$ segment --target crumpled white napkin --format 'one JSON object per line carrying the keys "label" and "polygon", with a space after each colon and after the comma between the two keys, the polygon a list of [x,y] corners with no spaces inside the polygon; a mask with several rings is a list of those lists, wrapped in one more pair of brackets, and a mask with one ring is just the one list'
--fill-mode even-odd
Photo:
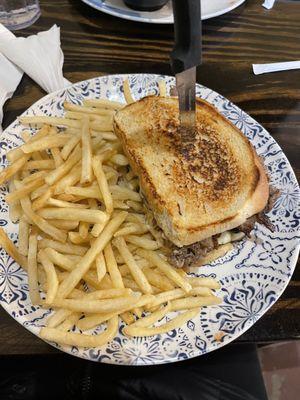
{"label": "crumpled white napkin", "polygon": [[55,25],[49,30],[25,38],[17,37],[0,23],[0,132],[2,131],[1,126],[3,115],[3,106],[6,100],[11,98],[21,79],[24,71],[48,93],[61,89],[70,85],[71,83],[63,77],[62,69],[64,58],[60,43],[60,28]]}
{"label": "crumpled white napkin", "polygon": [[263,4],[261,5],[265,8],[268,9],[272,9],[274,5],[276,0],[265,0]]}
{"label": "crumpled white napkin", "polygon": [[3,117],[3,105],[8,99],[12,97],[17,87],[20,82],[23,75],[23,72],[0,53],[0,134],[2,130],[1,125]]}
{"label": "crumpled white napkin", "polygon": [[16,36],[7,33],[8,31],[4,26],[0,24],[0,52],[21,69],[42,87],[48,93],[55,91],[70,85],[70,82],[66,80],[63,76],[62,70],[64,58],[60,43],[60,28],[55,25],[47,31],[41,32],[36,35],[33,35],[26,38]]}
{"label": "crumpled white napkin", "polygon": [[296,69],[300,69],[300,60],[298,61],[278,62],[278,63],[258,64],[254,64],[252,65],[254,74],[256,75],[273,72],[283,71]]}

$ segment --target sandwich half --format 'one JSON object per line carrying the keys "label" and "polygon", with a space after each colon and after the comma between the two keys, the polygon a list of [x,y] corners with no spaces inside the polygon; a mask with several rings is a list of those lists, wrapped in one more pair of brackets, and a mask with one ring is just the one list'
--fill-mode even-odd
{"label": "sandwich half", "polygon": [[[245,223],[255,215],[259,215],[266,207],[269,197],[269,182],[263,164],[250,143],[240,130],[219,113],[213,106],[203,100],[197,99],[196,106],[196,130],[194,140],[187,144],[182,142],[179,127],[178,99],[174,97],[163,97],[149,96],[129,105],[118,111],[114,119],[114,129],[121,141],[132,168],[139,178],[141,192],[147,208],[152,214],[157,224],[162,230],[172,252],[173,262],[176,266],[193,266],[201,264],[210,251],[216,251],[217,246],[225,244],[217,240],[225,232],[231,232]],[[206,243],[210,243],[206,252],[189,257],[191,248],[196,253]],[[182,254],[181,260],[177,263],[174,254]]]}

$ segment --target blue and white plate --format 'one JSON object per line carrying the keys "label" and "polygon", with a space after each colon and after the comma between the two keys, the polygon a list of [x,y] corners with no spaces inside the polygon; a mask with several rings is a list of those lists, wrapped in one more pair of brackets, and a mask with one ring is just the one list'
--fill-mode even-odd
{"label": "blue and white plate", "polygon": [[[164,7],[157,11],[149,12],[136,11],[126,6],[123,0],[81,0],[85,3],[93,8],[108,14],[124,19],[146,23],[165,24],[173,24],[173,13],[171,0]],[[202,20],[213,18],[226,13],[236,8],[246,1],[244,0],[201,0],[201,6]]]}
{"label": "blue and white plate", "polygon": [[[90,360],[115,364],[140,365],[147,365],[172,362],[198,356],[222,347],[237,338],[254,324],[278,299],[289,282],[296,264],[299,248],[300,191],[293,171],[286,157],[279,146],[266,130],[243,111],[219,94],[201,85],[197,85],[197,95],[211,103],[246,135],[256,149],[257,153],[263,157],[273,185],[280,189],[281,195],[269,215],[276,228],[274,234],[261,225],[256,225],[254,232],[255,240],[242,240],[229,254],[207,266],[200,268],[192,272],[197,276],[203,275],[217,278],[222,286],[217,294],[224,298],[222,305],[208,307],[203,307],[199,315],[180,328],[165,334],[142,338],[129,338],[123,335],[120,327],[118,336],[105,346],[93,349],[54,345],[60,349],[71,354]],[[28,330],[37,335],[51,312],[32,306],[29,299],[26,273],[1,248],[0,257],[0,301],[3,307],[11,316]],[[125,75],[113,75],[93,79],[75,84],[67,89],[45,96],[26,111],[24,115],[38,115],[59,116],[63,115],[63,102],[67,100],[77,104],[87,98],[106,98],[124,103],[123,86]],[[164,79],[169,89],[175,82],[173,77],[145,74],[128,75],[132,93],[136,99],[152,94],[158,93],[158,79]],[[16,121],[0,135],[0,163],[3,168],[6,164],[6,151],[22,143],[21,134],[26,128]],[[3,185],[0,189],[0,224],[14,241],[17,241],[17,225],[10,222],[4,196],[8,190]]]}

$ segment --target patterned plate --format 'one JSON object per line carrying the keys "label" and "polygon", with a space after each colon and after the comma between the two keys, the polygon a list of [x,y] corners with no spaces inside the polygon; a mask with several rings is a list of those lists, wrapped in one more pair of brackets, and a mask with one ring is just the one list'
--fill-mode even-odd
{"label": "patterned plate", "polygon": [[[143,338],[129,338],[122,335],[121,324],[118,336],[105,346],[93,349],[54,345],[65,352],[90,360],[116,364],[146,365],[173,362],[197,356],[222,347],[238,337],[255,323],[277,300],[289,282],[296,264],[299,246],[300,191],[293,171],[287,159],[280,148],[268,132],[253,119],[224,97],[205,87],[197,85],[197,95],[210,102],[245,134],[255,147],[259,155],[263,156],[273,185],[280,189],[281,194],[269,216],[277,229],[273,234],[261,225],[256,225],[253,240],[245,240],[237,244],[229,254],[207,266],[194,270],[192,274],[216,277],[223,284],[218,294],[224,298],[222,305],[211,307],[203,307],[201,313],[182,327],[165,334]],[[0,256],[0,301],[5,310],[22,325],[36,335],[44,324],[50,312],[31,305],[28,294],[27,277],[20,267],[1,249]],[[67,100],[79,104],[86,98],[107,98],[118,101],[124,102],[123,83],[125,76],[119,75],[112,75],[78,83],[65,90],[58,91],[43,98],[26,111],[23,115],[44,114],[50,116],[61,116],[63,112],[63,102]],[[150,94],[158,93],[157,79],[164,79],[169,90],[174,81],[172,77],[144,74],[128,75],[133,95],[137,99]],[[1,134],[0,149],[0,163],[2,168],[6,163],[5,152],[21,143],[20,134],[25,128],[16,121]],[[0,224],[15,242],[17,238],[17,226],[9,221],[8,208],[3,199],[8,190],[3,185],[0,195]]]}
{"label": "patterned plate", "polygon": [[[162,8],[157,11],[148,12],[136,11],[126,6],[123,0],[81,0],[85,3],[93,8],[108,14],[124,19],[146,23],[165,24],[173,24],[173,13],[171,1],[170,1]],[[202,20],[204,20],[219,16],[231,11],[241,5],[246,0],[201,0],[201,6]]]}

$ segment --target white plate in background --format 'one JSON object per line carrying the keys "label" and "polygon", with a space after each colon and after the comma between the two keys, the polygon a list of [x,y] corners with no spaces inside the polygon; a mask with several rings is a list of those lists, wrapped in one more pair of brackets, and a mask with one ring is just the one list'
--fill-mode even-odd
{"label": "white plate in background", "polygon": [[[111,15],[121,18],[140,22],[162,24],[173,24],[173,14],[171,0],[164,7],[157,11],[149,12],[136,11],[126,6],[122,0],[81,0],[86,4],[98,10]],[[245,0],[201,0],[202,10],[202,20],[204,20],[215,17],[227,13],[245,2]]]}

